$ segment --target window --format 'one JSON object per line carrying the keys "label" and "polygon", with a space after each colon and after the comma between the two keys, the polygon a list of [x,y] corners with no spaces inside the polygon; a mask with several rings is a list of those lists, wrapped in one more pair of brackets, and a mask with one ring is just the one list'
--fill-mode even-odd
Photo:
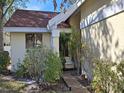
{"label": "window", "polygon": [[41,45],[42,43],[42,34],[38,33],[27,33],[26,36],[26,48],[29,48]]}

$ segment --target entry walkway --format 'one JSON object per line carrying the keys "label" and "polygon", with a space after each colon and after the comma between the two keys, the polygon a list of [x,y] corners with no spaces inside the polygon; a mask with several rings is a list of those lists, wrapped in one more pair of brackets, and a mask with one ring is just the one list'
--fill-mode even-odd
{"label": "entry walkway", "polygon": [[81,85],[79,81],[78,81],[76,76],[70,75],[72,74],[68,72],[64,72],[64,73],[63,77],[68,86],[71,87],[71,92],[74,93],[90,93],[87,89],[87,88]]}

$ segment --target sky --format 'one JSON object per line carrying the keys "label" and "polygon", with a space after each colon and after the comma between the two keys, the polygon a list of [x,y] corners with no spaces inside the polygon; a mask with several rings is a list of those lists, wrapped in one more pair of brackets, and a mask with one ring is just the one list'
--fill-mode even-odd
{"label": "sky", "polygon": [[[27,6],[27,8],[25,9],[30,10],[37,10],[40,11],[38,10],[43,11],[54,11],[54,7],[52,1],[53,0],[46,0],[46,2],[43,2],[43,0],[28,0],[30,1],[26,4]],[[62,0],[57,0],[58,7],[57,10],[58,12],[60,8],[59,9],[61,1]],[[41,1],[41,2],[40,3],[40,1]]]}

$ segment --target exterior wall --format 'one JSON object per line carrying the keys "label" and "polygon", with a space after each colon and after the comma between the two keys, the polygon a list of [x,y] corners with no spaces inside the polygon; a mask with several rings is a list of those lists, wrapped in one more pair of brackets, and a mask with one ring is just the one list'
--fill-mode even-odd
{"label": "exterior wall", "polygon": [[4,44],[8,46],[9,44],[10,46],[10,33],[7,33],[3,32],[3,34]]}
{"label": "exterior wall", "polygon": [[124,26],[123,27],[124,23],[124,12],[120,13],[105,20],[99,22],[84,29],[82,29],[82,32],[83,40],[85,40],[89,45],[95,54],[101,58],[107,58],[112,60],[113,61],[117,61],[115,62],[122,60],[120,59],[124,59],[124,30],[123,32]]}
{"label": "exterior wall", "polygon": [[50,45],[51,43],[50,38],[51,40],[51,34],[49,33],[43,33],[42,35],[42,39],[43,45],[49,48],[52,46]]}
{"label": "exterior wall", "polygon": [[85,4],[82,4],[81,9],[81,21],[83,21],[86,17],[90,15],[94,12],[98,12],[96,11],[105,5],[108,5],[109,4],[113,1],[117,1],[115,0],[87,0],[83,3]]}
{"label": "exterior wall", "polygon": [[[116,13],[110,16],[109,17],[108,19],[104,18],[102,22],[102,20],[98,20],[99,21],[94,24],[88,25],[82,29],[82,34],[83,40],[87,42],[87,43],[92,45],[92,48],[96,55],[100,56],[100,58],[109,58],[113,61],[119,61],[121,59],[123,43],[123,37],[122,39],[123,34],[124,34],[122,30],[124,29],[123,26],[124,22],[124,16],[123,12],[121,12],[118,14]],[[112,11],[116,10],[114,11],[118,10],[117,8],[124,10],[123,9],[123,5],[121,8],[120,5],[120,4],[123,4],[123,0],[86,0],[84,4],[81,7],[81,22],[82,22],[87,19],[88,19],[88,22],[91,22],[95,20],[94,17],[96,17],[96,20],[98,17],[102,17],[104,12],[102,12],[97,16],[94,15],[97,14],[98,10],[103,9],[109,6],[115,5],[115,6],[117,7],[111,8],[113,9]],[[87,17],[89,16],[92,16],[92,18]],[[117,43],[116,48],[114,44],[115,44]],[[117,3],[119,6],[116,6]],[[117,45],[119,46],[117,48]]]}
{"label": "exterior wall", "polygon": [[10,39],[11,41],[11,54],[12,68],[13,72],[15,68],[16,69],[17,69],[17,65],[20,61],[21,63],[23,59],[25,54],[25,33],[11,33]]}
{"label": "exterior wall", "polygon": [[81,20],[80,27],[81,29],[93,24],[97,22],[105,19],[114,15],[115,14],[120,13],[118,12],[123,12],[124,10],[124,0],[86,0],[84,4],[82,4],[81,9]]}
{"label": "exterior wall", "polygon": [[[19,62],[22,62],[23,58],[24,59],[26,48],[26,42],[25,33],[11,33],[10,40],[11,38],[11,54],[12,66],[15,66],[13,67],[15,68],[12,67],[12,70],[18,68],[16,67]],[[52,46],[50,45],[51,43],[50,39],[51,41],[51,34],[49,33],[43,33],[42,35],[42,39],[43,45],[49,48]]]}
{"label": "exterior wall", "polygon": [[69,20],[71,27],[79,31],[80,31],[80,13],[81,12],[77,13],[71,16],[71,18]]}
{"label": "exterior wall", "polygon": [[[11,46],[11,56],[12,66],[12,70],[13,72],[16,68],[17,70],[17,63],[18,65],[20,61],[20,64],[23,60],[25,55],[26,47],[26,42],[25,33],[10,33],[10,38],[11,44],[10,42]],[[53,48],[54,51],[58,53],[59,56],[59,31],[60,30],[56,30],[51,33],[53,34],[49,33],[43,33],[42,35],[42,39],[43,45],[49,48]],[[57,33],[55,32],[57,31]]]}
{"label": "exterior wall", "polygon": [[[123,32],[124,26],[123,27],[124,21],[124,11],[123,13],[124,7],[124,1],[122,0],[86,0],[81,6],[81,16],[80,25],[82,36],[82,41],[86,42],[89,46],[94,56],[101,58],[109,59],[115,62],[118,62],[124,58],[124,40],[123,42],[124,30]],[[92,64],[90,60],[91,57],[89,57],[89,58],[85,60],[82,73],[85,73],[85,71],[87,75],[90,80],[92,79]]]}

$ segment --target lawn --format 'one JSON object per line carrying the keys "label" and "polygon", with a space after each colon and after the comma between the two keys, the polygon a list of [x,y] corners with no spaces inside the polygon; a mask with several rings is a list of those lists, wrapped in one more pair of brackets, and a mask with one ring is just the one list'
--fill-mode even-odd
{"label": "lawn", "polygon": [[11,78],[11,76],[7,76],[9,77],[1,75],[0,76],[0,93],[21,93],[22,89],[23,89],[27,86],[25,84],[20,81],[17,81]]}
{"label": "lawn", "polygon": [[32,91],[34,92],[30,92],[33,90],[30,90],[29,85],[27,85],[22,81],[15,80],[15,79],[11,77],[13,76],[8,76],[0,75],[0,93],[69,93],[71,92],[56,92],[51,90],[51,91],[44,92],[40,91],[40,92],[37,90],[34,91],[36,92]]}

